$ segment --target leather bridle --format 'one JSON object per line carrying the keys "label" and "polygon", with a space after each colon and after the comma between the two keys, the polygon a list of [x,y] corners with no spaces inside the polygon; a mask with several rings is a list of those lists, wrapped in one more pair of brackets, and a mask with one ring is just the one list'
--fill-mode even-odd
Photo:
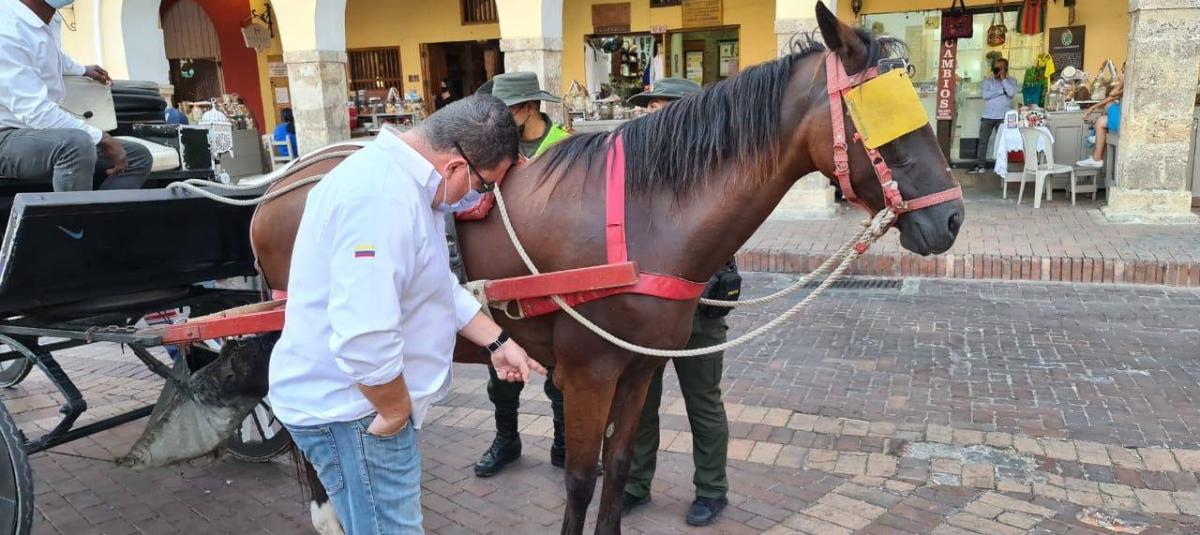
{"label": "leather bridle", "polygon": [[[843,64],[836,54],[831,52],[826,55],[827,90],[831,109],[835,174],[844,197],[851,203],[871,213],[871,209],[854,192],[850,176],[848,147],[845,124],[846,113],[842,95],[880,75],[878,68],[871,67],[853,76],[847,74]],[[904,199],[888,165],[878,150],[863,145],[883,191],[886,209],[891,209],[896,215],[963,198],[961,186],[909,200]],[[854,142],[862,144],[861,136],[856,132]]]}

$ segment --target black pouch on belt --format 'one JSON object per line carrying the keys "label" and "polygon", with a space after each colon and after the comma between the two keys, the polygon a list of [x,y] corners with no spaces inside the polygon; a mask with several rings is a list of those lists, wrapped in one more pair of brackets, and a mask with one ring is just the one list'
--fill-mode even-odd
{"label": "black pouch on belt", "polygon": [[[702,297],[710,299],[726,301],[737,301],[740,296],[742,278],[738,272],[735,260],[731,259],[708,282]],[[705,318],[718,318],[726,316],[732,309],[730,308],[699,305],[698,313]]]}

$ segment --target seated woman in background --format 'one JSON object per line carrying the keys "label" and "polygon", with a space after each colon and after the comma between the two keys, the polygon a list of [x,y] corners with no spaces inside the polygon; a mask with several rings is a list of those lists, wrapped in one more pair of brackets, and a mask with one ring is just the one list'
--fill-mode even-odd
{"label": "seated woman in background", "polygon": [[298,157],[298,153],[293,111],[289,108],[285,108],[281,110],[281,122],[276,127],[273,133],[272,139],[276,141],[288,141],[288,147],[280,147],[280,156],[286,156],[290,155]]}
{"label": "seated woman in background", "polygon": [[1103,167],[1103,159],[1108,132],[1118,133],[1120,124],[1121,106],[1120,99],[1123,93],[1125,67],[1123,63],[1121,75],[1112,89],[1104,99],[1089,108],[1084,114],[1083,119],[1085,123],[1090,121],[1093,114],[1098,110],[1104,111],[1094,124],[1095,132],[1095,147],[1092,157],[1076,162],[1076,166],[1098,168]]}

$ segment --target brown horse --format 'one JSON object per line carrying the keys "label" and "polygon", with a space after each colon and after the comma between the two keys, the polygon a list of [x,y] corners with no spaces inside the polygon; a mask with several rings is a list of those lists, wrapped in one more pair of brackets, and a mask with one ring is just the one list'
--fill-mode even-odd
{"label": "brown horse", "polygon": [[[825,80],[825,48],[807,39],[788,57],[754,67],[651,115],[628,122],[619,128],[626,150],[628,252],[640,269],[705,282],[757,229],[797,179],[815,170],[834,177],[833,130]],[[553,379],[565,394],[567,462],[564,476],[567,494],[562,533],[582,534],[587,508],[593,497],[597,458],[601,456],[605,473],[596,533],[620,533],[621,494],[628,474],[633,439],[652,372],[666,361],[630,353],[609,344],[561,312],[518,321],[498,319],[533,357],[554,370]],[[611,137],[594,134],[571,137],[538,159],[509,173],[502,190],[516,231],[539,270],[546,272],[605,264],[605,154]],[[578,306],[579,311],[601,327],[633,343],[660,349],[682,349],[688,339],[697,301],[674,301],[639,295],[618,295]],[[883,146],[880,150],[907,200],[957,187],[928,124]],[[273,288],[285,289],[292,245],[305,198],[304,189],[260,207],[252,233],[264,277]],[[457,225],[468,274],[474,279],[496,279],[529,274],[508,238],[497,213],[481,221]],[[961,200],[954,200],[903,214],[896,221],[904,248],[923,255],[945,252],[953,243],[965,216]],[[842,25],[821,3],[816,14],[829,53],[836,54],[850,74],[862,71],[902,46]],[[850,145],[850,179],[859,198],[874,211],[884,208],[884,194],[863,149]],[[464,342],[456,351],[455,360],[480,362],[479,349]],[[283,181],[280,185],[323,171],[320,165]]]}

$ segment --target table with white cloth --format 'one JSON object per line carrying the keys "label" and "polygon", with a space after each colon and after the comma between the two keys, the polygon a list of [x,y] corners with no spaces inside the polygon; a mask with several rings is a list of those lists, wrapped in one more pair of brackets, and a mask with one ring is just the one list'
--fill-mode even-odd
{"label": "table with white cloth", "polygon": [[[1003,178],[1008,171],[1008,151],[1020,151],[1024,149],[1019,126],[1010,128],[1003,124],[998,129],[1000,133],[996,136],[995,151],[995,159],[994,172]],[[1046,134],[1053,145],[1054,139],[1052,132],[1044,126],[1037,126],[1036,129]],[[1039,137],[1037,150],[1044,153],[1048,148],[1046,144],[1046,138]]]}

